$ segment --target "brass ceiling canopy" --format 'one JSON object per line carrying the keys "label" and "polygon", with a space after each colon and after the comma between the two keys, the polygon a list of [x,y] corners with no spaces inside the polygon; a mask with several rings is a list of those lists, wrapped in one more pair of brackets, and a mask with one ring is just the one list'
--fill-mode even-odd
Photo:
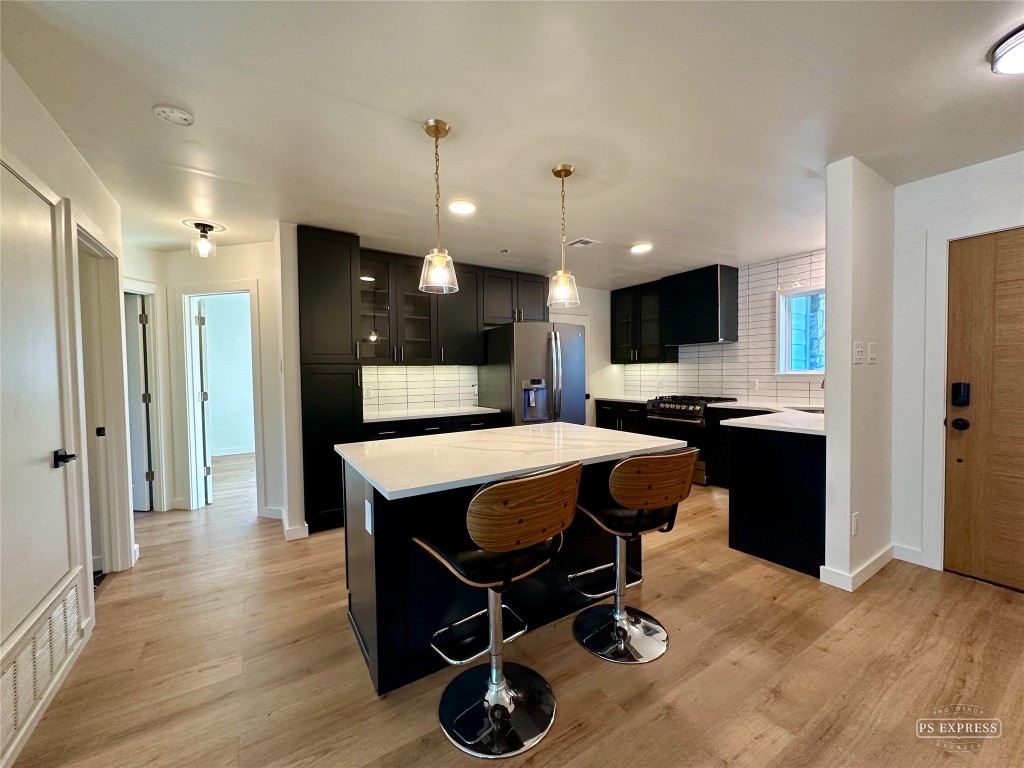
{"label": "brass ceiling canopy", "polygon": [[562,179],[568,178],[574,171],[574,167],[570,164],[560,164],[555,166],[552,170],[553,175],[557,178]]}
{"label": "brass ceiling canopy", "polygon": [[430,137],[438,140],[446,137],[450,131],[450,124],[442,119],[434,118],[430,118],[423,123],[423,128],[425,132]]}

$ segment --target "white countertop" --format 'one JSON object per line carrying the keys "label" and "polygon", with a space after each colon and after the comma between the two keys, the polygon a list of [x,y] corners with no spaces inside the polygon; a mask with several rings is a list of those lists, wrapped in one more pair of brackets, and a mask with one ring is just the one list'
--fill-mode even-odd
{"label": "white countertop", "polygon": [[813,435],[825,436],[824,414],[787,409],[783,409],[773,413],[725,420],[721,422],[721,426],[750,428]]}
{"label": "white countertop", "polygon": [[501,413],[500,409],[474,406],[453,406],[447,407],[410,409],[378,412],[373,414],[364,414],[363,419],[364,423],[369,423],[393,421],[436,418],[456,416],[495,414]]}
{"label": "white countertop", "polygon": [[763,410],[775,412],[781,412],[785,410],[818,411],[824,411],[823,405],[784,401],[772,401],[741,400],[734,402],[708,403],[707,408],[725,408],[741,410]]}
{"label": "white countertop", "polygon": [[589,464],[617,460],[635,454],[649,453],[684,447],[686,442],[568,423],[545,423],[541,424],[336,445],[334,450],[388,500],[392,500],[484,483],[512,475],[574,461]]}

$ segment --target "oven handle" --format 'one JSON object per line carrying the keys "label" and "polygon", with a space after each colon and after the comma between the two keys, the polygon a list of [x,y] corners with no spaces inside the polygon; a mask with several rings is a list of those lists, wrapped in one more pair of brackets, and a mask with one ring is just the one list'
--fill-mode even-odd
{"label": "oven handle", "polygon": [[646,419],[661,421],[694,425],[699,426],[705,426],[705,419],[691,419],[648,415]]}

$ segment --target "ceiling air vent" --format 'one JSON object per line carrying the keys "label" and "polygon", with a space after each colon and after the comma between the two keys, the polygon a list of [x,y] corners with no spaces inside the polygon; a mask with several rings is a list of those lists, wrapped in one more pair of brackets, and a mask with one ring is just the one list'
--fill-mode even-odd
{"label": "ceiling air vent", "polygon": [[578,238],[567,243],[567,247],[580,248],[588,248],[595,245],[601,244],[601,241],[584,238]]}

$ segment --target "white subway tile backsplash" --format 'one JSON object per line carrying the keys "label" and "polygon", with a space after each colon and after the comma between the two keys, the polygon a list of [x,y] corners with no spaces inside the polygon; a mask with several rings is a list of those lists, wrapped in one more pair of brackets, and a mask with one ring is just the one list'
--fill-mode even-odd
{"label": "white subway tile backsplash", "polygon": [[370,396],[363,399],[363,410],[365,414],[420,408],[464,406],[478,406],[478,396],[476,390],[478,383],[478,372],[476,366],[363,366],[364,396],[368,391]]}
{"label": "white subway tile backsplash", "polygon": [[816,405],[824,404],[824,396],[820,377],[811,377],[805,382],[775,376],[775,363],[777,290],[794,285],[825,285],[825,252],[818,251],[740,268],[738,277],[739,289],[739,341],[733,344],[679,347],[678,364],[642,365],[624,366],[624,396],[649,398],[661,394],[708,394],[769,401],[792,401]]}

